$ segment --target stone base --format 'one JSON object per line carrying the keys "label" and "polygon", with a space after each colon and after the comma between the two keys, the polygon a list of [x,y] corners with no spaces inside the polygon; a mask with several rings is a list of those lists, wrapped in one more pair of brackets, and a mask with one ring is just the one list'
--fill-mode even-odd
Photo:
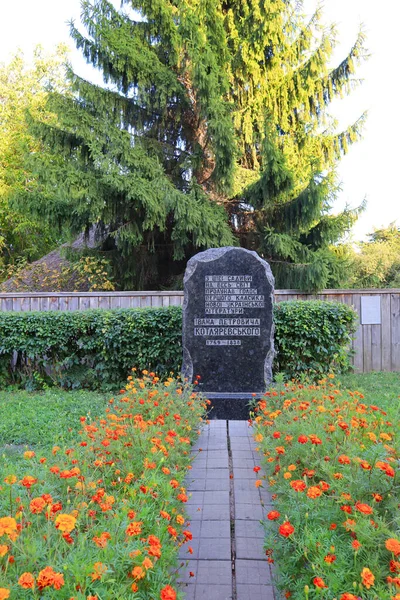
{"label": "stone base", "polygon": [[208,419],[213,420],[217,419],[228,420],[248,420],[251,407],[250,403],[255,400],[259,400],[263,395],[261,392],[254,395],[250,393],[212,393],[202,392],[202,396],[211,401],[207,414]]}

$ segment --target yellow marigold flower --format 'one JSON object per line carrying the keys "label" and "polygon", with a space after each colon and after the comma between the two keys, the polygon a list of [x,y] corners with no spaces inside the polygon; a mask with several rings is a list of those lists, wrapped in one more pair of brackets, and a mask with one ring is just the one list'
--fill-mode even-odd
{"label": "yellow marigold flower", "polygon": [[12,517],[2,517],[4,518],[0,518],[0,537],[3,535],[10,535],[14,534],[17,530],[17,524],[14,518]]}
{"label": "yellow marigold flower", "polygon": [[373,574],[370,570],[369,568],[364,567],[361,573],[362,584],[368,589],[374,585],[375,576]]}
{"label": "yellow marigold flower", "polygon": [[10,475],[6,477],[5,476],[4,482],[10,485],[12,485],[16,483],[17,481],[17,477],[14,475]]}
{"label": "yellow marigold flower", "polygon": [[64,533],[70,533],[75,527],[76,522],[76,518],[72,515],[68,514],[61,514],[59,515],[58,515],[55,521],[55,525],[57,529],[58,529]]}

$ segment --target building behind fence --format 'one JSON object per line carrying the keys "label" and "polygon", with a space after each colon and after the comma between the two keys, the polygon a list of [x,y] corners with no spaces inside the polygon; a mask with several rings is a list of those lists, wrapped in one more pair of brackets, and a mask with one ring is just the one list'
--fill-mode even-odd
{"label": "building behind fence", "polygon": [[[400,289],[386,289],[384,290],[325,290],[315,295],[301,293],[295,290],[275,290],[275,302],[291,300],[306,300],[315,299],[342,302],[354,307],[359,317],[359,322],[353,343],[354,355],[353,361],[356,372],[387,371],[400,372]],[[183,304],[183,291],[147,291],[138,292],[42,293],[0,293],[0,311],[80,310],[98,308],[105,309],[139,307],[159,307]]]}

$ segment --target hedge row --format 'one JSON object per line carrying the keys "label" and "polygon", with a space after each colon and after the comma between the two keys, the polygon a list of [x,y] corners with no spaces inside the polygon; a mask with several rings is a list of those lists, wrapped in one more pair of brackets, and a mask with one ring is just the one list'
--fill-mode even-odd
{"label": "hedge row", "polygon": [[[181,339],[182,311],[180,307],[141,309],[92,310],[71,312],[50,312],[0,313],[0,384],[30,387],[41,386],[45,383],[59,385],[68,388],[106,389],[118,386],[123,382],[132,367],[153,370],[160,374],[179,372],[182,353]],[[276,358],[274,370],[283,372],[289,377],[298,377],[302,372],[323,373],[331,370],[342,371],[349,369],[349,356],[348,347],[355,329],[356,313],[345,304],[317,301],[294,301],[277,304],[274,309]]]}

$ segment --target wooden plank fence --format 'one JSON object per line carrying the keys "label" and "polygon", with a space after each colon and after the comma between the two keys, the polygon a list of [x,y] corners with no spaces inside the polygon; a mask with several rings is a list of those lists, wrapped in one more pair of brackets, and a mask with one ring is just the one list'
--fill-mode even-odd
{"label": "wooden plank fence", "polygon": [[[359,317],[358,328],[352,345],[355,352],[353,361],[355,370],[359,372],[384,371],[400,372],[400,289],[371,290],[325,290],[315,295],[302,293],[296,290],[275,290],[275,301],[320,299],[326,301],[338,301],[354,307]],[[0,311],[74,310],[98,308],[110,309],[114,308],[155,307],[178,305],[183,304],[183,291],[127,291],[126,292],[46,293],[0,293]],[[368,310],[368,302],[373,305],[373,315]]]}

